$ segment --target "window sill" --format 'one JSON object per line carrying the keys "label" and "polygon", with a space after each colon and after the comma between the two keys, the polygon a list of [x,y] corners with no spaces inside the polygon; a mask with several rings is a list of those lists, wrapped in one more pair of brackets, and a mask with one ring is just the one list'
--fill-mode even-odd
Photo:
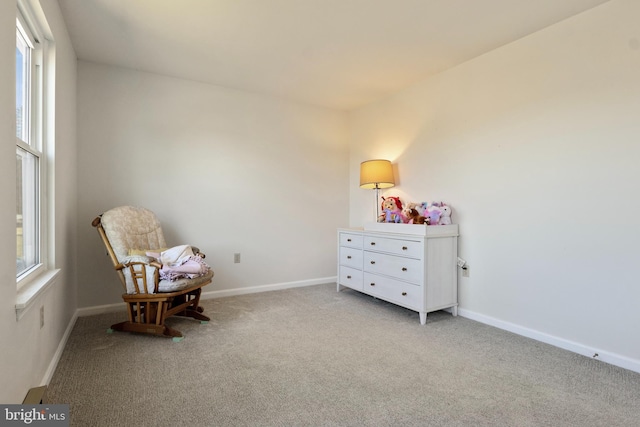
{"label": "window sill", "polygon": [[49,287],[55,283],[61,270],[59,269],[52,270],[48,270],[27,284],[18,289],[15,307],[16,313],[16,319],[20,320],[23,316],[34,303],[39,295],[45,292]]}

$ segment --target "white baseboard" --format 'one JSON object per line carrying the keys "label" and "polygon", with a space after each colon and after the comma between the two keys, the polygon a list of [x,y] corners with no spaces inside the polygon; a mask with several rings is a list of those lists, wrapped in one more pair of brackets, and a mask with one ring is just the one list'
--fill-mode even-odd
{"label": "white baseboard", "polygon": [[63,352],[69,337],[72,331],[78,316],[77,309],[76,311],[70,320],[68,325],[63,336],[60,341],[56,350],[42,379],[41,385],[48,385],[54,373]]}
{"label": "white baseboard", "polygon": [[126,307],[124,303],[122,302],[112,304],[81,308],[76,311],[78,317],[82,317],[100,314],[121,311],[126,311]]}
{"label": "white baseboard", "polygon": [[321,278],[307,280],[264,285],[249,287],[238,288],[222,290],[216,290],[202,293],[201,299],[210,299],[255,293],[265,292],[293,288],[310,286],[336,282],[337,278],[335,275],[331,277]]}
{"label": "white baseboard", "polygon": [[457,313],[463,317],[504,330],[529,338],[555,346],[587,357],[602,361],[609,364],[640,373],[640,360],[633,359],[603,350],[595,348],[554,336],[538,331],[471,311],[459,308]]}

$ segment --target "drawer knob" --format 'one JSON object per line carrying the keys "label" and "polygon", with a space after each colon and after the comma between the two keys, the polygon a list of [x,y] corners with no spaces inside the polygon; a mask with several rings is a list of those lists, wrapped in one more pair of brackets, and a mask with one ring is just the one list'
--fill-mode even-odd
{"label": "drawer knob", "polygon": [[370,261],[370,262],[372,265],[375,264],[375,261]]}
{"label": "drawer knob", "polygon": [[375,283],[370,283],[370,286],[375,286]]}
{"label": "drawer knob", "polygon": [[347,259],[351,259],[352,257],[351,256],[347,256]]}
{"label": "drawer knob", "polygon": [[375,246],[376,243],[375,242],[371,242],[370,244],[371,246]]}
{"label": "drawer knob", "polygon": [[403,245],[402,250],[406,250],[404,251],[408,250],[408,247],[404,246]]}
{"label": "drawer knob", "polygon": [[408,268],[404,267],[403,266],[402,271],[407,271],[407,269]]}
{"label": "drawer knob", "polygon": [[352,241],[349,237],[347,240],[347,242],[351,242]]}
{"label": "drawer knob", "polygon": [[408,294],[406,292],[402,292],[402,296],[406,296]]}
{"label": "drawer knob", "polygon": [[347,279],[351,279],[352,277],[353,276],[347,275]]}

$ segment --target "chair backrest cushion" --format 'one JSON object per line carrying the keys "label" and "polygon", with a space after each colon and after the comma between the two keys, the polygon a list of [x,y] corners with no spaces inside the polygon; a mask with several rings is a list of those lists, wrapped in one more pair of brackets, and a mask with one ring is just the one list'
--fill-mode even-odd
{"label": "chair backrest cushion", "polygon": [[116,255],[117,259],[121,262],[132,253],[130,251],[151,250],[163,249],[167,247],[159,220],[153,212],[145,208],[129,206],[121,206],[110,210],[104,213],[101,218],[101,222],[107,237]]}

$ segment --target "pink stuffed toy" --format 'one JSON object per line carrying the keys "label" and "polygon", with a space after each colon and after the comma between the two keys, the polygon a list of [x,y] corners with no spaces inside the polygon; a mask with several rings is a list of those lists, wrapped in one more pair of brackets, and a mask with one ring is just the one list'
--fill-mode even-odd
{"label": "pink stuffed toy", "polygon": [[441,215],[441,211],[439,207],[433,206],[428,210],[429,225],[438,225],[440,220]]}

